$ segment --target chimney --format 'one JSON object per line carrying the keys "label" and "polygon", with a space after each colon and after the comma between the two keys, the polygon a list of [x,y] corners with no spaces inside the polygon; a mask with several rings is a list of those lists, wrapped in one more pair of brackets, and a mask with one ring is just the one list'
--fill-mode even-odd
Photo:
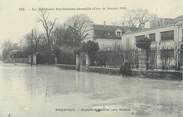
{"label": "chimney", "polygon": [[122,22],[122,26],[125,26],[124,22]]}
{"label": "chimney", "polygon": [[104,25],[106,25],[106,21],[104,21]]}

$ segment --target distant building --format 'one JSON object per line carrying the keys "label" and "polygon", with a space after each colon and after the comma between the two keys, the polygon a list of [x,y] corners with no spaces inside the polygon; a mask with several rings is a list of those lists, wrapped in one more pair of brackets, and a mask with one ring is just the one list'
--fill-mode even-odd
{"label": "distant building", "polygon": [[94,24],[93,26],[92,24],[92,30],[90,34],[91,36],[87,39],[96,41],[99,45],[100,49],[110,49],[115,46],[121,46],[121,36],[127,32],[130,32],[136,29],[132,28],[131,28],[123,26],[105,25],[107,24],[102,25],[98,25]]}
{"label": "distant building", "polygon": [[152,69],[153,68],[166,68],[168,69],[173,68],[179,66],[183,66],[183,22],[179,22],[174,25],[162,27],[160,28],[156,28],[145,30],[139,32],[135,32],[124,34],[122,37],[122,46],[126,49],[134,49],[138,50],[138,67],[140,68],[144,68],[145,64],[145,59],[144,54],[145,56],[144,50],[141,49],[136,47],[136,43],[138,39],[143,39],[147,37],[148,38],[152,40],[150,50],[150,60],[148,61],[150,64]]}
{"label": "distant building", "polygon": [[167,26],[173,25],[181,21],[183,21],[183,16],[179,16],[175,18],[157,18],[157,19],[150,22],[150,24],[149,28],[153,28]]}
{"label": "distant building", "polygon": [[6,62],[15,63],[28,63],[28,56],[26,55],[25,54],[22,50],[12,50],[10,51],[9,51],[7,60],[6,61]]}
{"label": "distant building", "polygon": [[174,19],[172,18],[160,18],[156,20],[150,22],[150,28],[162,27],[163,26],[168,26],[176,23]]}

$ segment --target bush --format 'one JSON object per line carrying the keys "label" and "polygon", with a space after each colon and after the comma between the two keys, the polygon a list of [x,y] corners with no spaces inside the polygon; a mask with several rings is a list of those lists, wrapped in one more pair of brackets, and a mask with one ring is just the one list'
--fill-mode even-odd
{"label": "bush", "polygon": [[75,63],[75,56],[74,52],[70,50],[71,51],[65,50],[61,50],[61,52],[57,55],[57,59],[59,64],[67,64],[74,65]]}
{"label": "bush", "polygon": [[107,55],[108,57],[107,52],[99,51],[96,55],[96,65],[99,66],[106,66],[107,60]]}
{"label": "bush", "polygon": [[95,65],[96,57],[98,55],[96,55],[99,49],[99,47],[98,43],[90,40],[86,42],[84,42],[82,43],[80,48],[75,52],[78,53],[84,52],[88,54],[90,59],[90,65]]}
{"label": "bush", "polygon": [[123,52],[119,51],[114,51],[111,50],[107,51],[99,51],[97,54],[96,60],[97,66],[107,66],[116,67],[120,67],[120,65],[123,61],[124,57]]}
{"label": "bush", "polygon": [[55,56],[51,53],[40,53],[42,54],[38,54],[36,58],[37,58],[37,64],[54,64],[55,62]]}

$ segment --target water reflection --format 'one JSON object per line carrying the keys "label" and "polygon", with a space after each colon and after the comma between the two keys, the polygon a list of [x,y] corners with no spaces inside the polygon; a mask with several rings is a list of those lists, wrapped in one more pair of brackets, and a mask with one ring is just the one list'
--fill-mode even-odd
{"label": "water reflection", "polygon": [[[42,116],[48,117],[53,116],[66,116],[66,115],[75,117],[76,115],[79,116],[117,116],[133,116],[137,117],[146,116],[147,117],[160,116],[158,117],[172,115],[170,116],[178,117],[182,115],[183,105],[182,100],[183,96],[182,92],[183,88],[182,82],[174,81],[166,81],[156,80],[129,78],[125,78],[121,76],[113,76],[95,73],[79,72],[71,70],[65,70],[58,68],[54,66],[35,66],[31,67],[27,65],[23,65],[1,64],[0,67],[0,116],[8,116],[9,111],[12,115],[20,117],[29,116],[29,117]],[[56,112],[55,109],[60,108],[75,108],[77,109],[85,107],[95,107],[103,104],[110,105],[117,105],[123,108],[130,109],[130,112],[114,112],[96,113],[96,112],[88,114],[87,112],[73,112],[68,113],[62,112]]]}
{"label": "water reflection", "polygon": [[[94,74],[94,76],[92,76],[88,77],[88,73],[84,72],[80,72],[67,70],[61,70],[57,68],[53,67],[47,67],[47,69],[42,71],[44,71],[44,72],[36,70],[39,67],[36,67],[31,69],[31,73],[28,75],[29,74],[25,74],[29,76],[30,77],[25,76],[23,76],[27,78],[25,80],[27,85],[26,85],[29,90],[28,90],[31,94],[32,95],[44,95],[47,97],[54,95],[67,95],[71,93],[81,93],[96,96],[94,95],[103,96],[107,95],[112,97],[112,95],[116,97],[118,93],[118,86],[116,86],[116,82],[117,84],[119,79],[118,79],[111,81],[112,80],[111,78],[109,79],[104,80],[104,78],[107,76],[103,75],[99,75],[102,78],[98,77],[98,75],[99,74]],[[52,69],[51,73],[47,74],[50,69]],[[45,69],[43,68],[42,68],[40,69]],[[98,79],[95,78],[97,77]]]}

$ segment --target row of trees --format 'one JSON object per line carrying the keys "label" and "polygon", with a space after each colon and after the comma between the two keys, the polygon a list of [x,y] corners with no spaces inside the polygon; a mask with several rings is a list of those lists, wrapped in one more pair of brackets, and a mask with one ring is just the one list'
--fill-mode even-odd
{"label": "row of trees", "polygon": [[120,21],[116,22],[116,21],[112,23],[115,25],[121,25],[134,28],[141,29],[139,30],[143,29],[148,26],[149,27],[156,27],[164,25],[162,21],[161,23],[161,18],[160,18],[155,14],[151,13],[146,9],[130,9],[126,11],[123,15]]}
{"label": "row of trees", "polygon": [[20,49],[20,45],[19,47],[18,43],[14,43],[8,40],[4,41],[4,43],[2,45],[3,50],[2,51],[2,58],[0,59],[5,60],[7,60],[9,55],[9,53],[11,50]]}
{"label": "row of trees", "polygon": [[[23,50],[26,55],[36,54],[38,53],[48,57],[44,57],[49,59],[49,56],[53,56],[53,55],[59,58],[61,53],[62,54],[67,53],[67,56],[74,57],[73,53],[77,50],[79,51],[83,50],[89,53],[89,55],[93,61],[95,58],[93,53],[99,49],[98,45],[95,44],[97,43],[92,43],[91,41],[87,43],[83,43],[90,35],[91,34],[92,26],[91,26],[93,23],[88,16],[82,14],[78,15],[75,15],[71,17],[67,20],[62,25],[58,24],[58,19],[56,18],[51,18],[51,17],[48,11],[43,10],[38,13],[38,17],[37,18],[39,23],[42,30],[34,29],[25,35],[24,39]],[[141,29],[144,28],[145,23],[152,20],[156,19],[156,15],[150,14],[147,10],[139,9],[135,9],[137,10],[133,10],[127,11],[127,12],[124,16],[122,22],[122,24],[129,27],[133,27]],[[7,55],[10,50],[15,49],[19,49],[21,48],[17,45],[7,41],[7,42],[3,44],[3,57]]]}
{"label": "row of trees", "polygon": [[61,56],[58,54],[65,53],[70,53],[70,57],[75,57],[71,54],[73,53],[74,55],[74,51],[80,48],[81,47],[81,43],[86,39],[89,33],[92,22],[89,18],[88,16],[82,14],[80,15],[75,15],[71,17],[66,21],[65,20],[64,25],[56,25],[57,18],[51,20],[51,17],[50,17],[48,12],[44,11],[41,11],[39,14],[38,20],[42,29],[42,33],[39,33],[38,30],[35,29],[31,32],[25,35],[25,44],[23,48],[25,52],[30,54],[37,53],[47,56],[44,58],[48,58],[50,56],[56,56],[57,58]]}

